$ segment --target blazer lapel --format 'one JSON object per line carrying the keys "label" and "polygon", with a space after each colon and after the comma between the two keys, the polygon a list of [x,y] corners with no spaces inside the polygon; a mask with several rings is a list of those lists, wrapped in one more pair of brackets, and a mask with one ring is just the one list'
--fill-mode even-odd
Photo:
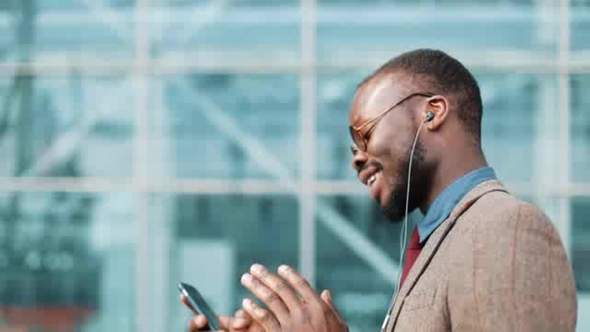
{"label": "blazer lapel", "polygon": [[448,218],[435,230],[427,241],[419,256],[416,260],[397,295],[389,323],[386,331],[392,331],[395,326],[405,298],[411,291],[427,267],[445,238],[451,230],[459,216],[468,209],[478,199],[489,192],[496,191],[502,191],[507,192],[499,180],[489,180],[480,184],[470,191],[465,196],[457,205],[453,210]]}

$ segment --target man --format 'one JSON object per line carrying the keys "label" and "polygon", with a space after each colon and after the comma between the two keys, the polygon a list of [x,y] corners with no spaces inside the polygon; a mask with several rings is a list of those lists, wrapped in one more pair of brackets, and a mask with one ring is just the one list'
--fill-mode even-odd
{"label": "man", "polygon": [[[487,164],[481,148],[482,103],[478,84],[466,68],[454,58],[438,50],[420,49],[405,53],[389,61],[361,83],[353,100],[349,119],[354,143],[352,165],[374,199],[380,204],[386,217],[393,221],[402,220],[409,211],[419,208],[425,216],[415,227],[408,247],[399,291],[384,326],[386,331],[575,331],[577,302],[572,270],[560,239],[551,222],[541,210],[510,195]],[[281,267],[277,275],[256,264],[241,282],[266,305],[264,309],[245,299],[242,310],[233,319],[223,317],[225,329],[255,331],[348,331],[346,326],[334,306],[327,290],[320,297],[296,271],[288,267]],[[203,326],[204,318],[199,316],[193,321],[193,328]],[[406,209],[407,185],[410,190]]]}

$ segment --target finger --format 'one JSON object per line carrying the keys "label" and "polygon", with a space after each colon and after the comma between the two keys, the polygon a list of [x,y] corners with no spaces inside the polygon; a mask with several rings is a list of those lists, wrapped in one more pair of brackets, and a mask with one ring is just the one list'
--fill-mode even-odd
{"label": "finger", "polygon": [[289,317],[289,313],[287,308],[285,304],[280,297],[260,280],[249,273],[245,273],[241,279],[241,283],[249,290],[269,308],[279,321],[285,322]]}
{"label": "finger", "polygon": [[241,309],[238,309],[234,315],[235,317],[239,317],[249,319],[251,319],[251,317],[245,310]]}
{"label": "finger", "polygon": [[330,292],[328,290],[324,290],[321,294],[320,296],[325,303],[331,308],[333,307],[333,304],[330,296]]}
{"label": "finger", "polygon": [[300,294],[304,301],[310,304],[321,305],[321,299],[313,289],[307,280],[300,275],[295,269],[286,265],[283,265],[278,268],[279,275],[285,279],[293,288],[296,292]]}
{"label": "finger", "polygon": [[[207,323],[207,318],[196,310],[193,307],[189,300],[184,295],[180,295],[181,302],[191,310],[195,315],[195,316],[191,321],[189,325],[189,331],[197,331],[205,327]],[[231,324],[231,317],[228,317],[217,315],[218,320],[221,325],[221,328],[228,329]]]}
{"label": "finger", "polygon": [[253,301],[249,299],[244,299],[242,305],[243,308],[247,313],[251,315],[254,320],[263,327],[264,327],[266,332],[271,332],[280,331],[280,326],[276,318],[272,315],[270,311],[261,308]]}
{"label": "finger", "polygon": [[332,293],[328,290],[324,290],[321,294],[321,296],[320,296],[322,299],[331,309],[336,310],[331,294]]}
{"label": "finger", "polygon": [[252,319],[250,315],[245,311],[243,309],[239,309],[241,310],[236,311],[231,327],[236,330],[242,330],[248,328],[252,323]]}
{"label": "finger", "polygon": [[190,320],[189,327],[189,331],[191,332],[195,332],[199,331],[204,328],[207,324],[207,319],[202,315],[197,315],[197,316]]}
{"label": "finger", "polygon": [[265,332],[264,328],[259,323],[255,322],[251,315],[241,308],[240,310],[236,311],[235,316],[236,320],[241,319],[246,323],[244,325],[240,327],[236,327],[234,322],[234,331],[237,332],[245,332],[243,331],[252,332]]}
{"label": "finger", "polygon": [[334,303],[332,298],[331,293],[329,290],[325,290],[321,293],[321,297],[322,299],[331,310],[338,316],[340,316],[340,315]]}
{"label": "finger", "polygon": [[230,317],[218,315],[217,316],[220,326],[221,329],[229,331],[233,331],[233,329],[231,328],[235,321],[235,319],[234,317]]}
{"label": "finger", "polygon": [[199,315],[199,311],[198,313],[192,306],[188,299],[183,295],[180,295],[181,302],[183,302],[185,306],[187,306],[195,315]]}
{"label": "finger", "polygon": [[[202,331],[203,328],[205,328],[208,322],[207,318],[204,315],[198,314],[190,320],[189,325],[189,331],[193,332],[194,331]],[[233,317],[220,316],[218,315],[217,317],[220,324],[220,328],[229,330],[233,320]]]}
{"label": "finger", "polygon": [[285,280],[276,275],[272,273],[265,267],[259,264],[254,264],[251,268],[251,273],[264,283],[268,287],[274,291],[281,299],[291,313],[292,314],[300,310],[301,310],[301,302],[297,295],[288,285]]}

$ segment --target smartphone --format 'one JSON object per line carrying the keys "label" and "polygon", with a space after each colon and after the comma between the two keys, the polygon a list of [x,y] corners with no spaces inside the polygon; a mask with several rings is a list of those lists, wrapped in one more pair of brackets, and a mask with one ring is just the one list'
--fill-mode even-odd
{"label": "smartphone", "polygon": [[207,319],[207,324],[204,329],[211,330],[220,330],[221,326],[215,313],[210,307],[201,295],[196,289],[196,288],[186,283],[180,282],[178,286],[179,291],[186,297],[193,308],[195,310],[200,314],[204,315]]}

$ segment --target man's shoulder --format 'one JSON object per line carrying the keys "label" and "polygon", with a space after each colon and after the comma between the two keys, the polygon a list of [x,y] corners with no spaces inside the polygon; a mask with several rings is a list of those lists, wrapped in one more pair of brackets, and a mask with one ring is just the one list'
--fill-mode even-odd
{"label": "man's shoulder", "polygon": [[496,191],[485,194],[460,216],[451,232],[436,275],[447,275],[449,305],[455,324],[470,326],[484,326],[489,330],[520,326],[528,330],[574,331],[577,309],[573,272],[558,234],[551,221],[541,208],[505,192]]}
{"label": "man's shoulder", "polygon": [[554,226],[547,214],[539,207],[529,202],[523,200],[511,194],[504,192],[492,192],[482,197],[472,206],[464,214],[458,221],[463,226],[470,228],[476,228],[482,230],[494,230],[501,233],[516,229],[530,229],[550,232],[554,232]]}

